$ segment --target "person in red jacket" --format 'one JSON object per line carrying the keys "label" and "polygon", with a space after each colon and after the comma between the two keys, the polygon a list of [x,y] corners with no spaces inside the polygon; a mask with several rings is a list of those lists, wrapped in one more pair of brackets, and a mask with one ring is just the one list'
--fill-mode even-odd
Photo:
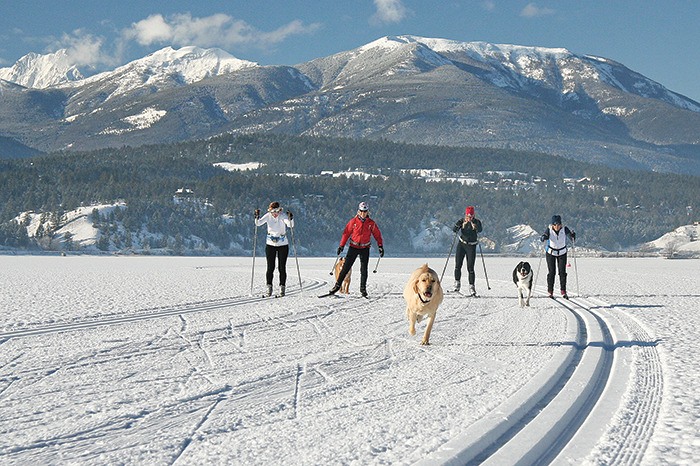
{"label": "person in red jacket", "polygon": [[380,257],[383,257],[384,253],[383,242],[380,230],[376,223],[369,216],[369,205],[365,202],[360,202],[357,213],[347,224],[343,232],[337,252],[338,257],[342,252],[349,239],[350,244],[344,265],[333,288],[330,290],[329,294],[334,294],[339,291],[346,276],[351,269],[358,256],[360,257],[361,265],[360,291],[363,297],[367,297],[367,292],[366,287],[368,275],[368,269],[371,240],[372,235],[377,243]]}

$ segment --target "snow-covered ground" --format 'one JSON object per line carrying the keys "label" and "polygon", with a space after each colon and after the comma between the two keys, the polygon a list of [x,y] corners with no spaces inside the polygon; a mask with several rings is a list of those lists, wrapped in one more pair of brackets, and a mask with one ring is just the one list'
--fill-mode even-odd
{"label": "snow-covered ground", "polygon": [[[519,258],[485,257],[491,290],[487,289],[480,262],[477,266],[478,299],[448,293],[438,312],[429,347],[419,346],[424,323],[410,337],[401,292],[409,273],[425,261],[414,258],[384,258],[369,279],[370,300],[358,298],[359,270],[354,270],[350,296],[316,298],[328,289],[333,259],[299,259],[303,292],[293,257],[289,262],[288,297],[261,299],[265,270],[260,257],[256,263],[254,296],[250,296],[251,258],[69,257],[0,256],[0,464],[427,464],[481,462],[488,464],[534,463],[579,464],[700,464],[700,285],[697,260],[579,258],[569,270],[571,301],[553,300],[541,296],[546,273],[542,262],[536,294],[529,308],[519,309],[510,275]],[[427,262],[441,274],[445,258],[431,258]],[[444,284],[452,284],[450,260]],[[539,259],[529,259],[537,271]]]}

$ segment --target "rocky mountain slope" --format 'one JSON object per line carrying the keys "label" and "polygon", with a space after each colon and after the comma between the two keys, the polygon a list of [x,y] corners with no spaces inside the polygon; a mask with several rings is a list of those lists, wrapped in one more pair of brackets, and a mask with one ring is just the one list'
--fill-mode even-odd
{"label": "rocky mountain slope", "polygon": [[227,132],[237,134],[260,132],[381,139],[402,142],[442,145],[504,148],[542,152],[618,167],[700,174],[700,104],[609,59],[575,54],[567,50],[456,41],[408,36],[385,37],[355,49],[293,66],[263,66],[237,59],[222,51],[186,47],[179,50],[167,48],[108,72],[77,80],[69,72],[62,83],[39,89],[24,77],[1,70],[0,135],[42,151],[92,149],[201,139]]}

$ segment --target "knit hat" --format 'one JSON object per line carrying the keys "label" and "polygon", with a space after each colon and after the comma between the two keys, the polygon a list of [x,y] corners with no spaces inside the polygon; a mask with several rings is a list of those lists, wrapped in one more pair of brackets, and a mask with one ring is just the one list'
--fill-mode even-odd
{"label": "knit hat", "polygon": [[368,203],[364,202],[360,202],[358,208],[359,211],[368,211],[369,209]]}
{"label": "knit hat", "polygon": [[475,208],[472,206],[467,206],[465,210],[465,216],[468,215],[474,216],[475,212]]}
{"label": "knit hat", "polygon": [[561,225],[562,223],[561,216],[559,215],[553,215],[552,218],[551,224],[554,225]]}

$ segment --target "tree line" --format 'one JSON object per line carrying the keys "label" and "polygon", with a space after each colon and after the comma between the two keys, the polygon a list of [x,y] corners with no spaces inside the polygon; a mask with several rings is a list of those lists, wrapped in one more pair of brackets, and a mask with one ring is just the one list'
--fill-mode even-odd
{"label": "tree line", "polygon": [[[474,205],[485,226],[483,234],[501,247],[510,240],[505,229],[522,223],[541,231],[554,213],[562,214],[566,223],[576,229],[580,245],[615,251],[650,240],[694,220],[688,207],[695,207],[700,191],[700,177],[615,169],[537,153],[489,149],[424,146],[378,141],[269,135],[221,136],[212,140],[132,148],[126,147],[79,153],[58,153],[25,159],[0,161],[0,245],[23,248],[33,245],[24,228],[13,220],[21,212],[49,213],[60,219],[66,212],[81,206],[125,200],[128,208],[115,210],[111,218],[98,219],[104,248],[126,248],[148,231],[148,247],[166,247],[178,253],[214,246],[225,253],[240,254],[251,249],[253,233],[252,211],[276,199],[296,214],[296,238],[305,255],[333,254],[343,227],[361,200],[369,200],[373,216],[381,227],[388,250],[400,254],[415,253],[411,240],[430,224],[450,226],[462,215],[466,205]],[[469,186],[456,181],[427,182],[403,170],[436,168],[485,180],[495,172],[508,172],[524,183],[519,187],[479,183]],[[258,170],[229,172],[212,165],[217,162],[266,164]],[[322,171],[357,170],[382,177],[369,178],[321,176]],[[193,200],[175,204],[172,196],[182,187],[193,190]],[[566,178],[589,182],[565,183]]]}

